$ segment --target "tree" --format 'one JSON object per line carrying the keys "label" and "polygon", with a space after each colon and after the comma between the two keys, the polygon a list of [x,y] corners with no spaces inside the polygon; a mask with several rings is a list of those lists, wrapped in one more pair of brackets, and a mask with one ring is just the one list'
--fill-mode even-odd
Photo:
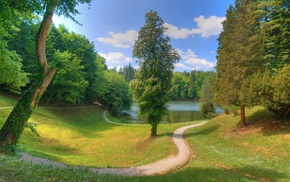
{"label": "tree", "polygon": [[224,28],[218,40],[219,42],[217,60],[217,70],[218,74],[217,83],[217,88],[215,102],[216,103],[222,106],[236,105],[240,105],[241,123],[243,127],[246,126],[245,117],[245,104],[241,97],[243,93],[241,89],[242,84],[245,79],[256,71],[262,64],[264,52],[264,46],[262,37],[260,33],[260,21],[259,23],[260,16],[257,12],[257,7],[255,1],[249,0],[236,0],[235,7],[231,6],[228,10],[226,15],[226,19],[223,23]]}
{"label": "tree", "polygon": [[125,79],[119,74],[117,72],[111,71],[106,71],[106,75],[107,81],[105,87],[106,89],[103,95],[101,96],[100,100],[103,105],[109,110],[112,115],[117,116],[123,110],[130,109],[131,105],[133,101],[132,99],[132,95],[130,91],[129,86]]}
{"label": "tree", "polygon": [[[26,124],[33,111],[36,107],[38,102],[52,79],[56,71],[55,69],[50,67],[48,64],[45,52],[46,39],[52,22],[52,18],[54,13],[68,17],[73,19],[73,15],[78,14],[78,12],[75,8],[78,3],[88,3],[92,0],[47,0],[43,1],[31,0],[24,1],[18,1],[21,3],[7,3],[5,8],[12,9],[12,12],[21,9],[21,4],[25,9],[28,5],[27,12],[33,13],[31,10],[35,10],[37,8],[42,7],[46,8],[41,12],[44,12],[42,22],[37,34],[36,39],[36,54],[38,63],[40,70],[39,75],[37,80],[35,80],[31,87],[23,93],[18,102],[8,117],[4,125],[0,131],[0,148],[7,150],[15,148],[15,147]],[[24,2],[28,4],[22,4],[22,3]]]}
{"label": "tree", "polygon": [[[21,68],[22,66],[21,60],[19,56],[14,52],[8,50],[1,42],[0,44],[0,63],[1,61],[0,68],[0,85],[5,84],[7,89],[11,91],[17,91],[21,88],[19,87],[25,86],[28,81],[27,74],[23,72]],[[4,46],[2,48],[1,44]]]}
{"label": "tree", "polygon": [[152,125],[151,136],[157,136],[157,128],[158,124],[167,110],[166,104],[169,98],[168,93],[171,87],[172,73],[174,69],[174,65],[180,58],[178,54],[169,43],[170,39],[166,36],[163,35],[166,30],[162,18],[158,16],[157,12],[152,10],[145,15],[145,25],[139,30],[138,38],[134,44],[133,57],[137,57],[140,68],[136,76],[136,80],[132,84],[134,95],[138,100],[138,105],[140,109],[140,114],[148,113],[148,122]]}
{"label": "tree", "polygon": [[69,32],[65,27],[61,26],[59,29],[61,35],[62,41],[63,50],[60,49],[61,52],[68,51],[73,54],[79,56],[77,57],[81,60],[80,64],[84,67],[83,71],[84,71],[86,81],[88,81],[88,87],[86,88],[85,97],[87,101],[91,101],[96,98],[92,97],[97,94],[93,93],[95,92],[94,85],[97,81],[96,79],[97,69],[95,48],[92,42],[89,42],[89,41],[86,37],[81,35],[74,32]]}
{"label": "tree", "polygon": [[81,61],[79,57],[74,55],[68,51],[61,53],[60,51],[56,51],[54,55],[54,59],[51,65],[56,68],[58,68],[57,74],[48,88],[50,98],[48,101],[54,97],[58,100],[73,103],[80,103],[84,97],[86,89],[88,86],[88,82],[89,81],[85,80],[84,66],[80,65]]}
{"label": "tree", "polygon": [[290,4],[288,0],[272,0],[270,1],[262,1],[259,5],[259,10],[262,15],[260,19],[262,33],[265,45],[265,51],[263,59],[264,61],[254,74],[243,81],[242,88],[242,100],[250,106],[261,105],[278,114],[282,117],[286,117],[290,115],[290,108],[289,87],[290,83],[289,66],[290,61],[289,54],[289,42],[290,38],[289,25],[289,8]]}
{"label": "tree", "polygon": [[243,99],[249,106],[262,105],[266,107],[270,110],[278,114],[283,117],[290,117],[290,65],[286,65],[279,69],[273,74],[270,70],[266,70],[262,72],[258,71],[254,74],[247,78],[244,82],[242,86],[242,90],[249,90],[243,94]]}
{"label": "tree", "polygon": [[[23,72],[22,67],[22,61],[20,57],[16,53],[16,52],[11,50],[8,45],[8,39],[14,36],[16,31],[17,31],[17,27],[20,23],[20,19],[31,15],[31,10],[34,8],[27,4],[31,0],[24,0],[16,3],[16,2],[6,0],[2,0],[0,4],[0,56],[1,54],[0,61],[0,85],[7,89],[11,91],[18,92],[21,86],[25,86],[28,81],[27,74]],[[33,7],[36,8],[38,7]]]}
{"label": "tree", "polygon": [[129,82],[134,79],[135,71],[134,67],[132,67],[132,66],[129,62],[129,65],[122,68],[119,69],[121,70],[117,71],[124,76],[124,77],[127,82],[127,83],[131,83]]}
{"label": "tree", "polygon": [[[37,61],[35,50],[35,44],[36,46],[35,37],[36,33],[37,35],[37,31],[39,28],[40,24],[39,20],[35,20],[34,18],[30,20],[22,20],[21,24],[19,26],[18,24],[19,30],[20,31],[17,31],[15,36],[9,38],[8,45],[9,49],[12,50],[16,51],[17,54],[22,60],[23,67],[22,68],[25,73],[28,73],[28,77],[30,81],[31,84],[33,79],[37,79],[39,68]],[[28,87],[32,85],[28,84],[21,90],[25,89],[30,88]]]}
{"label": "tree", "polygon": [[290,4],[289,0],[271,0],[260,4],[261,9],[265,11],[263,18],[263,30],[265,34],[265,39],[266,53],[264,57],[266,61],[266,66],[270,69],[274,71],[281,68],[285,65],[290,63],[290,48],[289,50],[290,35],[289,31],[290,27],[289,20],[290,22],[290,14],[289,7],[290,9]]}
{"label": "tree", "polygon": [[[97,69],[96,55],[94,50],[94,46],[87,38],[83,36],[73,32],[69,32],[69,30],[62,25],[56,28],[52,25],[51,30],[52,30],[48,36],[50,50],[47,50],[47,57],[51,60],[51,64],[57,65],[58,71],[55,76],[60,80],[62,76],[69,75],[63,73],[70,69],[74,74],[83,77],[78,79],[79,85],[77,82],[68,84],[68,81],[77,77],[67,77],[67,81],[63,81],[56,84],[55,79],[53,82],[48,88],[43,98],[47,101],[54,99],[61,101],[72,102],[91,101],[96,98],[97,75]],[[57,53],[69,53],[71,58],[68,60],[80,60],[79,65],[83,68],[71,70],[71,68],[76,66],[75,62],[71,61],[67,61],[63,66],[59,66],[58,62],[62,62],[57,59],[55,61],[55,58],[60,56],[54,55]],[[69,92],[68,90],[74,91],[74,98],[78,98],[77,100],[73,99],[67,99],[61,95]],[[85,80],[86,84],[81,84],[83,79]],[[75,89],[78,84],[79,89]],[[83,87],[86,90],[83,93]],[[63,74],[61,76],[58,74]]]}
{"label": "tree", "polygon": [[216,82],[217,74],[213,72],[212,71],[212,75],[208,77],[206,77],[202,84],[202,86],[200,92],[200,99],[204,102],[209,102],[213,103],[214,101],[214,95],[216,86]]}
{"label": "tree", "polygon": [[184,73],[174,72],[173,74],[172,83],[172,87],[169,94],[170,95],[170,99],[176,100],[179,99],[189,99],[188,93],[190,90],[190,82],[189,77],[187,77]]}

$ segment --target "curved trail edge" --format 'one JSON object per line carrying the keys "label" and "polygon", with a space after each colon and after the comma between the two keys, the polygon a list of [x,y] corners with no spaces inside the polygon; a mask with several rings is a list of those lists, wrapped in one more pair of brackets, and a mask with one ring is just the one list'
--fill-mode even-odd
{"label": "curved trail edge", "polygon": [[[183,137],[183,133],[188,129],[203,125],[207,121],[200,123],[182,127],[175,130],[173,134],[172,138],[178,149],[178,154],[174,156],[170,156],[160,160],[156,162],[145,165],[135,167],[125,168],[89,168],[90,171],[101,174],[108,174],[128,176],[149,176],[165,174],[176,170],[181,168],[187,164],[191,160],[192,156],[191,149]],[[29,162],[42,164],[49,165],[57,167],[69,167],[78,169],[87,167],[69,166],[59,162],[51,161],[47,159],[36,157],[26,153],[21,153],[21,159]],[[122,124],[114,122],[109,120],[106,115],[107,111],[106,110],[102,113],[104,118],[108,123],[122,125],[129,125],[127,124]],[[8,108],[10,107],[5,107]]]}

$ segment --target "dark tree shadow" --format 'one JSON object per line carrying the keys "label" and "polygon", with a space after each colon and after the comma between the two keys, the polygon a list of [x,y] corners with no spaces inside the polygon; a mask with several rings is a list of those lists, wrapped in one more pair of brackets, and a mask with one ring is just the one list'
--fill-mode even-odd
{"label": "dark tree shadow", "polygon": [[[141,181],[148,181],[169,182],[173,181],[188,182],[195,181],[200,182],[206,182],[210,181],[214,182],[219,181],[226,182],[241,181],[245,181],[274,182],[279,181],[280,178],[285,180],[289,179],[289,174],[281,173],[277,171],[269,169],[253,167],[254,166],[246,166],[243,168],[232,168],[234,169],[218,168],[186,167],[175,172],[167,175],[158,176],[141,178],[140,182]],[[250,172],[251,168],[256,168]]]}

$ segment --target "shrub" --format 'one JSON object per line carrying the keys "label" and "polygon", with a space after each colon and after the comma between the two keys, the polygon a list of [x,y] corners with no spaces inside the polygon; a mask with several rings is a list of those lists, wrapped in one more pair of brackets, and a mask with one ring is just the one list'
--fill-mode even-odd
{"label": "shrub", "polygon": [[215,112],[215,109],[213,103],[209,102],[205,103],[201,106],[201,113],[204,118],[209,119],[214,117],[218,114]]}

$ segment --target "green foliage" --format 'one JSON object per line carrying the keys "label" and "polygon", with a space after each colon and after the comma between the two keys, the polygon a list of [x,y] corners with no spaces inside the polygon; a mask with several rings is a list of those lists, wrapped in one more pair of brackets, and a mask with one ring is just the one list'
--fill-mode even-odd
{"label": "green foliage", "polygon": [[186,99],[188,98],[188,94],[190,85],[190,81],[188,77],[181,73],[174,72],[173,74],[172,83],[172,87],[169,94],[170,95],[170,99],[176,100],[177,99]]}
{"label": "green foliage", "polygon": [[96,56],[96,62],[97,68],[96,73],[95,77],[96,76],[95,80],[96,80],[91,87],[92,91],[93,90],[91,94],[90,93],[90,97],[94,98],[101,99],[102,96],[107,92],[106,88],[107,82],[107,78],[105,72],[107,71],[107,67],[105,62],[106,62],[105,58],[101,57],[98,53]]}
{"label": "green foliage", "polygon": [[214,117],[218,115],[217,114],[215,111],[214,104],[210,102],[205,102],[207,103],[202,104],[201,109],[201,113],[204,118],[209,119]]}
{"label": "green foliage", "polygon": [[[37,35],[36,36],[36,42],[37,61],[41,69],[39,69],[38,76],[29,89],[25,91],[11,113],[3,126],[0,131],[0,147],[5,149],[11,146],[16,146],[25,126],[25,125],[33,112],[42,95],[49,84],[51,79],[54,75],[54,70],[49,67],[47,61],[45,53],[45,44],[52,18],[56,8],[58,13],[70,17],[78,13],[75,7],[78,3],[84,3],[92,1],[90,0],[80,0],[76,1],[58,0],[45,1],[31,0],[12,2],[3,0],[3,4],[1,0],[1,11],[0,15],[5,15],[0,17],[5,19],[0,25],[5,25],[2,27],[9,28],[17,23],[14,22],[19,20],[16,15],[22,14],[29,15],[35,12],[42,13],[43,19]],[[0,28],[0,33],[9,34],[4,29]],[[13,27],[12,30],[16,30]],[[0,37],[1,42],[2,37]]]}
{"label": "green foliage", "polygon": [[289,48],[290,36],[289,32],[290,26],[289,22],[290,20],[290,12],[289,10],[290,4],[288,0],[270,0],[272,1],[261,3],[260,7],[264,12],[264,19],[263,26],[265,46],[267,51],[263,58],[266,60],[266,65],[269,69],[273,70],[280,69],[286,64],[290,64],[290,52]]}
{"label": "green foliage", "polygon": [[[39,72],[40,70],[37,60],[35,52],[35,48],[36,44],[35,39],[37,32],[39,28],[40,24],[39,20],[35,19],[31,19],[33,20],[23,20],[19,26],[19,31],[16,32],[14,36],[9,39],[8,42],[9,49],[13,50],[17,51],[16,52],[22,60],[23,67],[22,68],[24,72],[28,73],[28,77],[30,81],[24,89],[28,88],[35,79],[36,81]],[[47,41],[47,48],[51,48],[51,41]]]}
{"label": "green foliage", "polygon": [[[134,92],[134,96],[138,99],[138,104],[140,108],[140,114],[148,113],[148,121],[152,126],[152,128],[156,128],[162,117],[165,113],[167,109],[165,105],[169,98],[168,93],[171,88],[172,74],[174,67],[174,63],[176,63],[180,58],[176,51],[172,47],[169,43],[170,39],[164,36],[164,33],[166,29],[163,24],[164,23],[161,17],[159,17],[155,11],[151,11],[146,14],[145,26],[141,27],[139,32],[138,37],[134,45],[133,56],[137,58],[140,68],[136,76],[136,80],[132,83],[132,87]],[[156,135],[156,133],[151,133],[151,135]]]}
{"label": "green foliage", "polygon": [[214,102],[214,96],[216,85],[217,74],[212,72],[212,74],[208,77],[205,78],[202,84],[202,86],[200,90],[200,97],[201,101],[206,102]]}
{"label": "green foliage", "polygon": [[48,93],[52,96],[50,97],[56,96],[57,100],[64,101],[72,103],[79,103],[83,99],[86,89],[88,86],[88,81],[85,80],[83,69],[85,68],[81,64],[81,60],[78,58],[79,57],[68,52],[67,51],[62,53],[58,51],[56,51],[54,56],[54,60],[52,64],[52,66],[58,68],[57,74],[56,74],[54,79],[48,89]]}
{"label": "green foliage", "polygon": [[38,137],[40,137],[40,135],[37,130],[36,127],[37,125],[38,127],[38,124],[33,122],[27,122],[25,127],[30,129],[30,131],[36,135]]}
{"label": "green foliage", "polygon": [[129,82],[134,79],[135,73],[136,71],[129,62],[129,65],[121,68],[119,69],[118,73],[124,76],[124,77],[127,82],[127,83],[131,83]]}
{"label": "green foliage", "polygon": [[235,105],[230,105],[232,106],[223,106],[222,109],[223,109],[225,114],[228,114],[233,113],[235,117],[236,116],[239,114],[239,109],[241,108]]}
{"label": "green foliage", "polygon": [[[98,82],[98,76],[99,76],[97,72],[101,72],[102,67],[98,68],[97,66],[95,49],[93,43],[90,43],[87,38],[79,34],[73,32],[69,32],[69,30],[63,26],[61,26],[58,28],[52,27],[52,31],[48,38],[52,42],[50,54],[48,54],[48,57],[52,57],[53,60],[55,50],[62,52],[68,52],[76,57],[80,60],[80,64],[82,67],[81,71],[84,78],[88,83],[83,86],[86,86],[85,92],[81,92],[82,96],[82,99],[86,99],[88,101],[93,101],[97,94],[97,90],[99,87],[97,86]],[[52,94],[48,94],[47,97],[50,98]],[[62,69],[61,67],[57,69]],[[54,88],[50,88],[54,90]]]}
{"label": "green foliage", "polygon": [[22,66],[21,60],[15,51],[10,51],[6,48],[4,46],[2,47],[0,42],[0,63],[1,61],[0,68],[0,85],[5,84],[10,91],[17,91],[21,88],[19,87],[25,86],[28,82],[27,74],[23,72],[21,68]]}
{"label": "green foliage", "polygon": [[289,77],[289,42],[290,38],[289,29],[289,1],[285,0],[257,1],[247,1],[237,0],[234,8],[231,6],[227,12],[227,19],[224,23],[224,29],[219,38],[218,58],[217,69],[218,73],[217,86],[215,101],[222,106],[238,103],[249,106],[262,105],[278,113],[282,116],[289,116],[289,86],[290,82]]}
{"label": "green foliage", "polygon": [[243,95],[243,99],[248,103],[252,105],[252,106],[257,105],[262,105],[284,117],[290,116],[290,92],[289,94],[290,86],[290,65],[285,65],[282,69],[278,70],[274,73],[272,73],[268,70],[264,72],[258,72],[247,79],[243,84],[242,89],[247,89],[248,93]]}
{"label": "green foliage", "polygon": [[170,89],[169,96],[171,100],[188,99],[192,99],[201,98],[201,91],[204,81],[214,73],[210,71],[207,72],[203,71],[191,71],[190,73],[186,72],[175,72],[173,73],[172,82],[172,88]]}
{"label": "green foliage", "polygon": [[262,67],[263,59],[262,59],[265,52],[260,22],[261,14],[257,12],[257,5],[260,1],[248,0],[235,0],[235,7],[231,6],[227,9],[226,19],[223,23],[223,31],[218,39],[219,43],[217,54],[217,66],[216,66],[218,74],[216,85],[215,98],[215,102],[220,106],[230,106],[239,103],[241,110],[240,114],[242,126],[246,126],[244,109],[246,104],[241,98],[243,94],[241,88],[244,80],[256,71]]}
{"label": "green foliage", "polygon": [[123,110],[129,109],[130,108],[133,101],[132,99],[132,95],[130,91],[129,86],[125,79],[119,74],[113,71],[107,71],[106,74],[107,81],[106,82],[105,88],[106,88],[103,94],[100,98],[101,103],[109,110],[112,115],[117,116]]}

